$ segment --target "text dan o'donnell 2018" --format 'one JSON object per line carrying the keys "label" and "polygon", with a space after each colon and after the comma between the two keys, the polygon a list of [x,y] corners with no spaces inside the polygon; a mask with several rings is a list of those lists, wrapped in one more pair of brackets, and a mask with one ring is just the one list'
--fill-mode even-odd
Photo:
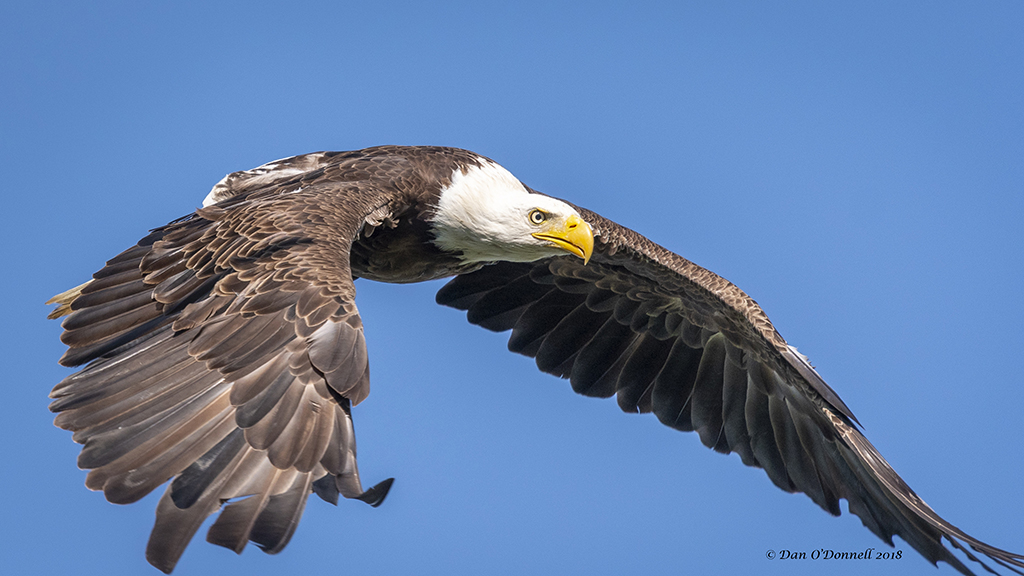
{"label": "text dan o'donnell 2018", "polygon": [[767,559],[772,560],[888,560],[898,560],[902,558],[902,550],[895,550],[879,551],[873,548],[868,548],[862,551],[840,551],[824,548],[820,548],[809,551],[800,551],[785,549],[769,549],[766,553]]}

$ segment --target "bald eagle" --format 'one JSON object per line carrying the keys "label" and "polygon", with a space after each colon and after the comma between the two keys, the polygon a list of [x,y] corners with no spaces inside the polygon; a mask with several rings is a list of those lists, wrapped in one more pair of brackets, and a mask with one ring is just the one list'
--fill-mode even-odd
{"label": "bald eagle", "polygon": [[207,540],[240,553],[250,540],[270,554],[282,550],[291,538],[311,492],[334,504],[341,495],[379,506],[391,488],[391,478],[364,491],[357,467],[352,412],[369,393],[369,362],[355,296],[355,278],[404,284],[454,276],[437,294],[438,303],[466,311],[470,322],[493,331],[511,331],[508,349],[535,358],[540,370],[569,380],[576,393],[615,398],[624,412],[653,413],[665,426],[697,433],[703,445],[723,453],[736,452],[744,464],[762,468],[779,489],[804,493],[832,515],[840,515],[840,498],[884,542],[898,535],[931,562],[945,561],[967,575],[972,572],[946,547],[947,543],[983,565],[980,555],[1014,571],[1024,568],[1024,557],[980,542],[941,518],[908,487],[862,434],[853,413],[800,353],[780,336],[760,307],[735,285],[597,214],[532,190],[492,160],[468,151],[441,147],[384,146],[349,152],[322,152],[283,159],[223,178],[196,212],[156,229],[107,263],[87,283],[54,297],[51,318],[63,317],[64,366],[86,366],[57,385],[51,393],[55,422],[84,446],[77,464],[90,471],[85,484],[115,503],[132,503],[168,481],[148,544],[147,560],[169,574],[206,517],[220,511]]}

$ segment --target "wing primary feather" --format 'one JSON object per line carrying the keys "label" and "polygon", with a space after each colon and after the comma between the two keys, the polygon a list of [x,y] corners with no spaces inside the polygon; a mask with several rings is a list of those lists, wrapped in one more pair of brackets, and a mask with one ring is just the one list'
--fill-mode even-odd
{"label": "wing primary feather", "polygon": [[748,373],[748,382],[745,409],[746,422],[752,452],[756,457],[758,465],[763,468],[771,481],[778,487],[787,492],[795,492],[795,487],[788,473],[778,445],[775,438],[775,434],[769,409],[769,396],[756,383],[760,378],[761,368],[759,364],[756,369]]}
{"label": "wing primary feather", "polygon": [[187,509],[193,506],[216,478],[220,477],[236,460],[239,455],[247,445],[242,430],[236,428],[204,454],[197,459],[187,468],[175,478],[169,487],[169,494],[176,508]]}
{"label": "wing primary feather", "polygon": [[147,545],[146,559],[155,567],[168,574],[172,572],[185,549],[206,518],[217,510],[221,505],[219,489],[229,478],[241,459],[242,452],[235,452],[230,462],[220,469],[220,473],[210,481],[191,505],[187,507],[180,507],[172,500],[173,482],[169,485],[157,507],[156,520]]}
{"label": "wing primary feather", "polygon": [[[748,466],[757,466],[757,460],[750,446],[751,440],[747,427],[745,408],[747,394],[748,376],[747,371],[741,369],[731,362],[727,362],[723,387],[723,401],[722,405],[724,436],[726,451],[735,451],[740,457],[742,462]],[[721,451],[717,445],[715,449]]]}
{"label": "wing primary feather", "polygon": [[168,450],[187,447],[177,445],[186,441],[197,429],[205,426],[230,406],[225,385],[217,380],[217,374],[207,376],[204,380],[212,385],[194,400],[190,400],[181,406],[137,424],[95,436],[88,441],[80,456],[81,468],[94,468],[86,478],[86,486],[97,490],[106,486],[109,478],[144,466]]}
{"label": "wing primary feather", "polygon": [[596,386],[624,355],[631,345],[635,336],[629,328],[619,323],[607,313],[606,319],[595,335],[583,348],[577,356],[570,375],[570,381],[574,391],[587,396],[608,397],[614,395],[617,381],[617,371],[614,378],[608,378],[603,381],[609,382],[610,386]]}
{"label": "wing primary feather", "polygon": [[[208,531],[207,542],[228,548],[240,555],[246,545],[261,514],[274,495],[284,492],[299,476],[292,471],[281,470],[264,464],[258,473],[253,475],[252,482],[246,485],[245,492],[253,494],[226,506]],[[222,497],[235,493],[222,489]]]}
{"label": "wing primary feather", "polygon": [[209,374],[201,364],[180,360],[176,363],[166,362],[167,369],[138,382],[116,382],[109,389],[83,396],[89,401],[71,408],[59,408],[63,410],[55,419],[55,424],[75,433],[73,438],[80,443],[85,443],[92,437],[126,427],[165,412],[187,399],[209,384]]}
{"label": "wing primary feather", "polygon": [[[67,377],[54,387],[49,396],[55,400],[51,405],[51,411],[57,412],[68,409],[70,405],[84,403],[88,398],[109,396],[110,386],[131,387],[131,381],[125,376],[139,374],[143,379],[167,369],[163,364],[170,358],[179,363],[181,359],[174,356],[174,350],[153,352],[155,348],[167,342],[174,335],[169,331],[165,331],[139,344],[131,353],[127,353],[117,358],[104,359],[90,364],[88,368]],[[187,343],[183,339],[178,343]]]}
{"label": "wing primary feather", "polygon": [[137,272],[133,280],[115,285],[102,290],[85,291],[93,287],[92,282],[83,287],[83,292],[69,305],[72,311],[84,310],[91,307],[98,306],[133,296],[141,292],[149,293],[152,287],[146,283]]}
{"label": "wing primary feather", "polygon": [[541,371],[552,373],[556,373],[558,367],[588,344],[604,324],[606,315],[594,312],[581,303],[560,321],[545,338],[536,355],[536,362]]}
{"label": "wing primary feather", "polygon": [[582,299],[580,296],[552,290],[528,307],[517,322],[508,343],[508,347],[510,351],[533,357],[541,345],[546,334],[551,331],[566,314],[577,307]]}
{"label": "wing primary feather", "polygon": [[237,554],[241,554],[247,543],[254,524],[266,505],[269,495],[262,493],[231,503],[224,507],[209,530],[206,538],[207,542],[230,549]]}
{"label": "wing primary feather", "polygon": [[714,448],[718,443],[723,426],[722,415],[723,411],[722,384],[725,378],[727,355],[724,335],[719,333],[707,341],[703,351],[691,394],[690,411],[690,420],[702,443],[709,448]]}
{"label": "wing primary feather", "polygon": [[205,453],[214,445],[236,428],[233,421],[231,411],[226,408],[220,414],[195,428],[189,435],[179,440],[171,437],[169,444],[156,447],[155,451],[158,455],[145,464],[108,479],[102,487],[109,502],[120,504],[131,503],[140,499],[184,469]]}
{"label": "wing primary feather", "polygon": [[815,503],[827,509],[827,504],[815,470],[812,463],[808,460],[804,451],[789,413],[789,407],[785,397],[778,395],[768,397],[768,407],[769,415],[776,442],[785,465],[786,470],[796,489],[807,494]]}
{"label": "wing primary feather", "polygon": [[654,414],[664,424],[681,431],[694,431],[688,407],[701,362],[702,350],[690,347],[681,339],[674,342],[664,365],[656,377],[652,400]]}
{"label": "wing primary feather", "polygon": [[64,366],[77,366],[105,355],[112,357],[117,356],[119,352],[137,346],[139,341],[144,340],[160,330],[162,326],[170,323],[171,319],[161,316],[157,316],[129,330],[89,344],[78,347],[70,347],[58,362]]}
{"label": "wing primary feather", "polygon": [[144,247],[137,247],[138,251],[121,260],[112,260],[107,262],[106,266],[93,274],[93,279],[100,279],[123,273],[130,270],[139,270],[147,249]]}
{"label": "wing primary feather", "polygon": [[516,324],[525,309],[548,293],[552,291],[551,287],[534,283],[528,276],[523,276],[511,281],[507,284],[489,291],[477,299],[467,310],[467,318],[470,323],[498,332],[510,329]]}
{"label": "wing primary feather", "polygon": [[75,330],[93,324],[108,320],[149,304],[152,299],[149,293],[144,290],[119,299],[111,301],[105,305],[99,305],[75,311],[63,322],[62,327],[66,330]]}
{"label": "wing primary feather", "polygon": [[617,400],[621,410],[631,413],[641,413],[650,412],[653,394],[654,380],[664,364],[672,348],[672,343],[659,340],[645,333],[640,333],[619,375],[617,383]]}
{"label": "wing primary feather", "polygon": [[271,497],[269,501],[256,520],[249,538],[258,545],[265,552],[269,554],[276,554],[285,547],[294,533],[301,518],[307,497],[310,492],[311,474],[307,473],[296,477],[291,487],[286,492]]}
{"label": "wing primary feather", "polygon": [[[114,339],[137,326],[160,316],[162,312],[160,304],[151,301],[141,306],[135,307],[127,311],[84,326],[79,328],[67,328],[62,336],[62,341],[69,346],[78,347],[86,347],[93,344]],[[67,323],[75,323],[75,312],[68,317]]]}

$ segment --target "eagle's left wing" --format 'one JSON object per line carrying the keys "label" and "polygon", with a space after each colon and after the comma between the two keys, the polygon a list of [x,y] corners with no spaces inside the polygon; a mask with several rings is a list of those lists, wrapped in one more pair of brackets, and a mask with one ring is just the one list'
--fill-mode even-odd
{"label": "eagle's left wing", "polygon": [[[282,549],[293,535],[311,490],[336,503],[339,494],[379,505],[391,484],[390,478],[364,493],[359,479],[350,406],[365,398],[369,390],[369,366],[348,258],[349,245],[369,216],[387,203],[371,184],[349,194],[353,180],[330,181],[314,170],[284,181],[272,181],[158,229],[106,264],[89,282],[56,298],[56,316],[66,315],[62,340],[70,347],[60,362],[67,366],[88,365],[56,386],[51,394],[57,425],[74,432],[74,441],[85,445],[77,463],[90,471],[85,484],[116,503],[131,503],[173,478],[157,508],[157,519],[147,548],[147,560],[168,574],[205,518],[224,507],[207,540],[240,552],[250,540],[271,554]],[[304,193],[309,201],[294,201]]]}

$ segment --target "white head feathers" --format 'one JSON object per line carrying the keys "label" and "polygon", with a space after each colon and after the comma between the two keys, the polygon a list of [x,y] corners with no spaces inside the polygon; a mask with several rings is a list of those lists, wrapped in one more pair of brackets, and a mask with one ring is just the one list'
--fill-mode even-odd
{"label": "white head feathers", "polygon": [[562,249],[530,235],[536,231],[536,224],[530,221],[531,212],[539,210],[553,218],[564,219],[578,214],[571,206],[554,198],[529,192],[521,182],[502,166],[485,160],[481,166],[473,166],[465,171],[455,170],[450,185],[442,189],[433,223],[436,245],[444,250],[460,253],[466,262],[516,261],[527,262],[565,253]]}

